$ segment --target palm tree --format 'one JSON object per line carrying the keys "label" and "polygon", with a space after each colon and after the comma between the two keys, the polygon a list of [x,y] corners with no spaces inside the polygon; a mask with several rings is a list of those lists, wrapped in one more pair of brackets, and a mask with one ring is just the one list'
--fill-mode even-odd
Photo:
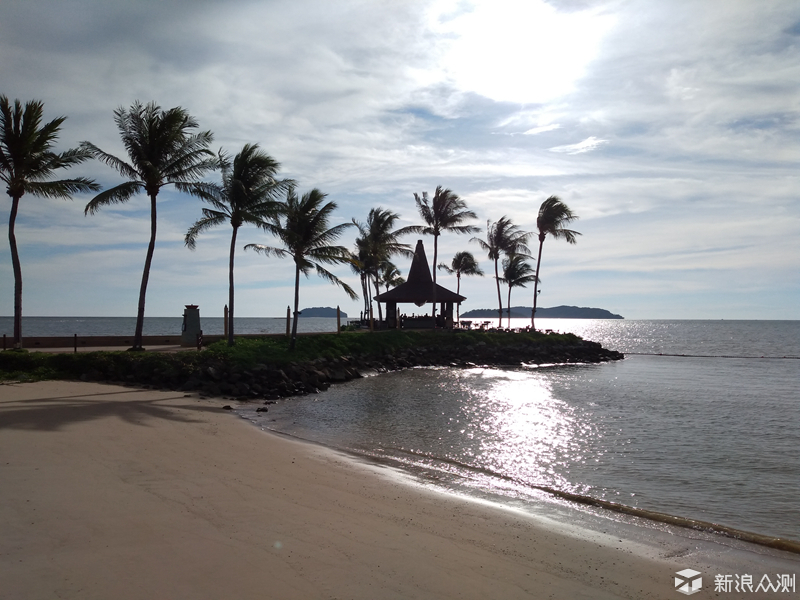
{"label": "palm tree", "polygon": [[330,215],[338,206],[333,202],[328,202],[322,207],[326,195],[316,188],[298,198],[292,186],[288,191],[286,201],[281,203],[280,212],[261,222],[260,226],[278,238],[285,247],[279,248],[257,244],[247,244],[244,249],[252,249],[267,256],[272,255],[282,258],[289,256],[295,261],[295,272],[294,315],[290,345],[290,350],[295,350],[299,310],[299,286],[301,272],[308,277],[312,267],[316,270],[317,275],[342,288],[351,299],[357,299],[358,295],[344,282],[324,268],[321,264],[345,264],[351,262],[351,254],[345,247],[330,245],[353,223],[346,223],[328,228]]}
{"label": "palm tree", "polygon": [[120,106],[114,113],[114,119],[131,162],[127,163],[113,155],[106,153],[90,142],[83,142],[80,146],[96,158],[112,167],[129,180],[99,194],[88,203],[85,209],[85,214],[94,214],[104,206],[125,202],[139,192],[145,191],[150,200],[151,233],[140,287],[134,344],[131,350],[142,350],[142,336],[146,291],[156,238],[157,220],[156,200],[162,187],[171,184],[181,191],[199,195],[198,181],[207,171],[216,167],[217,162],[212,152],[208,148],[213,139],[211,132],[189,133],[199,125],[182,107],[176,107],[165,111],[153,102],[143,105],[137,100],[128,111]]}
{"label": "palm tree", "polygon": [[396,265],[389,261],[385,261],[381,264],[379,276],[379,281],[385,286],[387,291],[392,287],[396,287],[402,284],[406,281],[401,275],[399,270]]}
{"label": "palm tree", "polygon": [[47,198],[70,198],[72,194],[100,190],[99,186],[91,179],[80,178],[50,181],[51,177],[56,170],[79,164],[92,156],[84,149],[70,149],[57,154],[51,149],[58,138],[60,127],[67,117],[58,117],[42,126],[43,102],[34,100],[26,102],[24,108],[19,100],[15,100],[13,108],[5,95],[0,98],[0,179],[7,185],[7,192],[12,201],[8,233],[14,278],[14,348],[22,348],[21,318],[22,314],[22,274],[15,233],[15,224],[21,197],[25,194]]}
{"label": "palm tree", "polygon": [[[369,277],[372,277],[376,292],[379,293],[378,284],[380,277],[381,265],[397,254],[407,257],[414,257],[410,245],[399,242],[400,237],[407,234],[420,232],[420,226],[409,226],[394,230],[395,223],[400,218],[398,214],[380,207],[371,209],[365,223],[352,219],[353,224],[358,228],[359,235],[356,239],[356,253],[367,280],[367,292],[369,287]],[[372,297],[370,293],[366,312],[372,313]],[[379,321],[383,320],[379,303]]]}
{"label": "palm tree", "polygon": [[418,210],[426,225],[420,228],[421,233],[434,235],[433,275],[434,292],[432,314],[435,324],[436,299],[436,267],[438,259],[438,238],[442,232],[447,231],[458,234],[477,233],[480,228],[470,225],[463,225],[465,220],[478,218],[473,211],[467,209],[466,203],[457,195],[450,190],[438,185],[432,199],[429,203],[427,192],[423,192],[421,197],[415,193],[414,196]]}
{"label": "palm tree", "polygon": [[513,287],[526,287],[526,284],[536,281],[536,277],[532,266],[526,261],[531,256],[520,254],[512,254],[503,259],[503,274],[502,281],[508,285],[508,301],[507,305],[508,315],[508,327],[511,328],[511,295]]}
{"label": "palm tree", "polygon": [[502,301],[500,289],[500,278],[498,265],[501,255],[509,255],[523,253],[529,253],[529,249],[526,244],[532,233],[523,231],[504,215],[500,220],[493,223],[487,220],[487,228],[486,241],[476,238],[470,240],[478,243],[483,250],[487,252],[488,258],[494,262],[494,267],[498,299],[499,322],[502,323]]}
{"label": "palm tree", "polygon": [[[457,280],[457,294],[460,294],[460,280],[462,275],[471,276],[483,276],[484,274],[471,252],[462,251],[455,254],[449,266],[444,263],[438,264],[438,269],[442,270],[449,274],[456,274]],[[460,322],[460,303],[457,307],[457,322]]]}
{"label": "palm tree", "polygon": [[557,196],[552,195],[541,204],[537,219],[539,246],[536,270],[531,318],[531,326],[535,331],[535,314],[537,303],[539,275],[543,243],[548,233],[555,239],[564,238],[569,244],[575,244],[580,233],[564,227],[578,218]]}
{"label": "palm tree", "polygon": [[259,149],[257,144],[246,144],[235,157],[232,164],[222,152],[219,156],[219,163],[222,173],[222,185],[200,185],[199,193],[201,198],[210,204],[213,208],[202,208],[203,216],[192,225],[185,236],[185,245],[194,251],[196,245],[196,238],[201,232],[227,222],[232,226],[229,260],[229,301],[228,324],[228,346],[234,346],[234,261],[235,247],[238,229],[246,222],[257,226],[275,212],[278,206],[276,198],[279,193],[285,193],[295,182],[289,179],[279,180],[275,178],[280,164],[270,156]]}

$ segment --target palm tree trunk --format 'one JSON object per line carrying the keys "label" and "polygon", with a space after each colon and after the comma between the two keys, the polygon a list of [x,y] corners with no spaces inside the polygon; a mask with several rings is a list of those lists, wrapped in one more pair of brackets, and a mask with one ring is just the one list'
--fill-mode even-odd
{"label": "palm tree trunk", "polygon": [[503,326],[502,325],[502,303],[500,287],[500,281],[498,267],[499,258],[494,261],[495,272],[495,276],[497,288],[498,301],[499,313],[499,327]]}
{"label": "palm tree trunk", "polygon": [[12,197],[12,206],[9,221],[9,230],[8,234],[14,275],[15,282],[14,291],[14,338],[13,342],[14,348],[22,348],[21,326],[22,306],[22,281],[21,266],[16,242],[15,231],[15,222],[18,210],[20,196]]}
{"label": "palm tree trunk", "polygon": [[367,316],[369,312],[369,298],[368,281],[367,279],[368,275],[363,270],[360,276],[361,282],[364,302],[362,318],[368,318]]}
{"label": "palm tree trunk", "polygon": [[152,260],[154,252],[156,237],[157,225],[156,194],[150,195],[151,205],[151,234],[146,257],[140,289],[137,316],[137,320],[134,338],[133,350],[142,350],[143,322],[145,311],[145,304],[146,292]]}
{"label": "palm tree trunk", "polygon": [[372,331],[374,327],[373,312],[373,304],[371,290],[372,283],[369,277],[367,277],[367,291],[369,299],[368,310],[367,318],[370,331]]}
{"label": "palm tree trunk", "polygon": [[[380,323],[383,319],[381,304],[380,302],[377,302],[379,319],[378,318],[379,327],[380,329]],[[378,278],[376,276],[375,279],[375,285],[376,295],[379,295],[380,293]]]}
{"label": "palm tree trunk", "polygon": [[[460,279],[461,275],[460,270],[457,274],[457,295],[460,295]],[[460,327],[460,302],[456,304],[457,318],[457,322]]]}
{"label": "palm tree trunk", "polygon": [[540,242],[539,247],[535,277],[533,299],[533,305],[531,317],[531,327],[535,332],[535,313],[537,305],[539,274],[543,244],[545,237],[540,234],[539,239]]}
{"label": "palm tree trunk", "polygon": [[238,228],[234,226],[231,240],[229,264],[229,301],[228,324],[228,346],[234,346],[234,263],[235,245]]}
{"label": "palm tree trunk", "polygon": [[299,295],[300,273],[300,266],[296,262],[295,294],[294,299],[294,312],[291,337],[289,349],[291,351],[295,350],[299,312]]}
{"label": "palm tree trunk", "polygon": [[508,287],[508,293],[507,314],[508,328],[511,329],[511,297],[512,287],[510,284]]}
{"label": "palm tree trunk", "polygon": [[433,278],[432,303],[433,304],[432,308],[433,328],[436,328],[436,278],[437,265],[438,253],[438,235],[434,235],[434,259],[432,272]]}

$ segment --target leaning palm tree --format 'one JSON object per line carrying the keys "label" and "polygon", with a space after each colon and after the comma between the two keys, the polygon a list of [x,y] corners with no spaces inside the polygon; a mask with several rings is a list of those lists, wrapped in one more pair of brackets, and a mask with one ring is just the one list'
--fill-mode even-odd
{"label": "leaning palm tree", "polygon": [[[413,257],[413,252],[408,244],[401,243],[400,239],[403,235],[420,232],[420,226],[409,226],[398,229],[394,229],[396,221],[400,218],[398,214],[386,209],[380,207],[370,209],[366,222],[362,223],[354,219],[352,221],[359,231],[359,235],[356,239],[356,252],[367,278],[367,288],[370,276],[375,287],[376,293],[379,293],[378,284],[380,273],[381,265],[395,255],[399,254],[406,257]],[[370,294],[367,313],[372,314],[372,299]],[[379,303],[379,321],[383,320]]]}
{"label": "leaning palm tree", "polygon": [[475,233],[479,231],[478,227],[462,224],[468,219],[474,219],[478,216],[472,211],[467,209],[466,203],[457,195],[450,190],[437,186],[433,198],[429,201],[427,192],[423,192],[421,197],[415,193],[414,196],[419,213],[426,225],[420,228],[421,233],[434,235],[433,276],[433,291],[432,314],[435,324],[436,298],[436,267],[438,259],[438,238],[442,232],[447,231],[458,234]]}
{"label": "leaning palm tree", "polygon": [[199,126],[183,107],[176,107],[165,111],[153,102],[143,105],[137,100],[128,111],[121,107],[114,112],[114,119],[129,157],[130,164],[103,151],[90,142],[82,142],[82,149],[113,168],[129,180],[99,194],[88,203],[85,209],[85,214],[94,214],[102,207],[127,201],[136,194],[143,191],[150,198],[150,240],[147,251],[140,288],[133,350],[142,350],[142,336],[147,284],[156,241],[157,219],[156,201],[161,188],[172,183],[179,191],[198,194],[200,177],[218,165],[214,155],[208,148],[214,137],[209,131],[190,133]]}
{"label": "leaning palm tree", "polygon": [[25,194],[47,198],[70,198],[72,194],[100,190],[99,186],[93,181],[82,177],[63,180],[49,180],[55,171],[76,165],[91,157],[90,153],[83,149],[71,149],[58,153],[51,150],[57,139],[60,128],[66,117],[59,117],[43,125],[43,102],[33,100],[25,103],[24,110],[20,100],[15,100],[13,107],[6,96],[0,96],[0,179],[7,185],[7,192],[12,201],[8,233],[14,278],[14,348],[22,348],[21,318],[22,314],[22,274],[15,233],[15,224],[21,197]]}
{"label": "leaning palm tree", "polygon": [[[455,254],[449,266],[444,263],[438,264],[438,269],[442,270],[449,274],[455,274],[457,278],[457,294],[460,294],[460,280],[462,275],[471,276],[483,276],[484,274],[473,255],[470,252],[462,251]],[[460,322],[460,303],[457,306],[457,322]]]}
{"label": "leaning palm tree", "polygon": [[213,208],[202,208],[203,216],[192,225],[185,236],[185,243],[191,250],[195,249],[197,236],[204,231],[227,222],[232,226],[232,232],[229,257],[229,280],[228,345],[234,346],[234,257],[238,228],[247,223],[258,226],[261,222],[274,214],[279,205],[277,199],[278,195],[286,192],[295,182],[290,179],[277,180],[276,176],[280,164],[255,144],[246,144],[231,162],[225,154],[219,153],[219,166],[222,172],[222,185],[202,185],[197,192],[203,200],[209,203]]}
{"label": "leaning palm tree", "polygon": [[536,278],[533,267],[527,262],[529,255],[517,254],[512,254],[503,259],[503,273],[502,282],[507,284],[508,288],[507,316],[509,330],[511,327],[511,297],[512,289],[516,287],[527,287],[528,283],[536,281]]}
{"label": "leaning palm tree", "polygon": [[500,220],[493,223],[487,221],[486,241],[476,238],[469,240],[477,242],[482,249],[487,252],[489,259],[493,261],[497,288],[499,323],[502,323],[502,301],[500,289],[500,278],[498,264],[502,255],[529,253],[529,249],[526,244],[532,233],[523,231],[504,215]]}
{"label": "leaning palm tree", "polygon": [[539,246],[536,270],[531,318],[531,327],[535,330],[535,314],[537,303],[539,275],[543,243],[548,233],[555,239],[563,238],[570,244],[576,243],[579,232],[564,228],[571,222],[579,218],[557,196],[553,195],[548,198],[541,204],[537,219]]}
{"label": "leaning palm tree", "polygon": [[322,264],[348,264],[351,259],[351,254],[345,247],[330,245],[353,223],[346,223],[328,228],[330,216],[337,206],[333,201],[322,205],[326,195],[316,188],[298,198],[292,186],[288,191],[286,201],[281,203],[280,212],[261,222],[260,226],[278,238],[284,247],[280,248],[257,244],[247,244],[244,249],[251,249],[269,256],[273,255],[281,258],[290,257],[295,261],[295,272],[294,313],[290,345],[290,350],[295,350],[299,310],[299,286],[301,272],[308,277],[312,267],[316,270],[317,275],[342,288],[351,299],[357,299],[358,295],[344,282],[323,267]]}

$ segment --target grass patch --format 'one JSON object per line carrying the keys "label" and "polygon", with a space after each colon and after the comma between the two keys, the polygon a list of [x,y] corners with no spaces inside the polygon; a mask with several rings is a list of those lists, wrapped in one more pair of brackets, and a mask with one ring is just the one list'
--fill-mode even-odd
{"label": "grass patch", "polygon": [[289,339],[285,337],[245,338],[238,339],[233,347],[228,347],[225,341],[214,343],[201,352],[189,351],[172,353],[148,352],[111,352],[51,353],[10,351],[0,352],[0,381],[36,381],[48,379],[76,379],[88,374],[121,381],[150,379],[155,374],[165,380],[185,378],[202,366],[217,363],[223,363],[247,369],[261,363],[279,367],[291,363],[305,363],[321,358],[335,359],[343,356],[366,357],[380,357],[407,349],[424,347],[431,350],[482,344],[499,347],[523,344],[533,344],[546,346],[580,344],[582,339],[572,334],[547,334],[536,332],[513,333],[469,331],[424,331],[345,332],[338,334],[298,335],[295,351],[289,352]]}

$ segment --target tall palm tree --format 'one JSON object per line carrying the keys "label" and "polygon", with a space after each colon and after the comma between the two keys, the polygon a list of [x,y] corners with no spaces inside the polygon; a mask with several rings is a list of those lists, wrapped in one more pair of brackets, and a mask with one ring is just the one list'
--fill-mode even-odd
{"label": "tall palm tree", "polygon": [[[462,275],[471,276],[483,276],[484,274],[473,255],[470,252],[462,251],[455,254],[449,266],[444,263],[438,264],[438,269],[442,270],[449,274],[455,274],[457,278],[457,294],[460,294],[460,280]],[[457,322],[460,322],[460,303],[457,307]]]}
{"label": "tall palm tree", "polygon": [[234,346],[234,256],[238,229],[246,223],[258,226],[261,222],[273,215],[279,206],[277,198],[280,193],[286,193],[295,182],[290,179],[277,180],[276,176],[280,164],[255,144],[246,144],[231,162],[222,152],[219,156],[219,166],[222,172],[222,185],[200,185],[198,193],[202,199],[210,204],[213,208],[202,208],[203,216],[192,225],[185,236],[185,245],[194,251],[196,245],[196,238],[201,232],[227,222],[232,226],[229,259],[228,346]]}
{"label": "tall palm tree", "polygon": [[476,219],[477,215],[472,211],[468,209],[466,203],[457,195],[450,190],[437,186],[433,198],[429,201],[427,192],[423,192],[421,197],[415,193],[414,196],[418,210],[426,225],[420,228],[421,233],[434,236],[433,275],[433,303],[432,314],[435,324],[436,300],[436,267],[438,259],[438,238],[442,232],[447,231],[458,234],[477,233],[480,229],[475,226],[462,224],[469,219]]}
{"label": "tall palm tree", "polygon": [[[472,211],[467,209],[466,203],[457,195],[450,190],[437,186],[433,198],[429,200],[427,192],[423,192],[421,196],[414,194],[415,199],[418,210],[425,223],[419,230],[422,234],[434,235],[434,251],[433,264],[437,265],[438,255],[438,237],[444,232],[452,232],[458,234],[476,233],[480,231],[479,227],[462,224],[468,219],[476,219],[477,215]],[[436,281],[436,271],[434,268],[433,277],[434,284]]]}
{"label": "tall palm tree", "polygon": [[280,248],[257,244],[247,244],[244,249],[251,249],[269,256],[273,255],[281,258],[291,257],[295,264],[294,313],[290,346],[290,350],[295,350],[299,310],[299,286],[301,272],[308,277],[312,267],[316,270],[317,275],[342,288],[351,299],[357,299],[358,295],[344,282],[323,267],[322,264],[350,264],[351,254],[345,247],[330,245],[353,223],[345,223],[329,228],[330,215],[338,206],[333,202],[323,203],[326,195],[316,188],[298,198],[293,187],[288,190],[286,201],[281,203],[280,212],[263,221],[260,226],[278,238],[284,247]]}
{"label": "tall palm tree", "polygon": [[130,180],[100,193],[88,203],[85,209],[85,214],[94,214],[102,207],[127,201],[136,194],[143,191],[150,198],[150,210],[151,230],[139,295],[136,328],[132,350],[142,350],[142,336],[146,291],[156,238],[157,224],[156,200],[162,187],[171,184],[181,191],[197,195],[200,188],[197,184],[204,174],[218,165],[214,155],[208,148],[214,137],[210,131],[191,133],[199,124],[184,108],[176,107],[165,111],[153,102],[143,105],[137,100],[128,110],[121,107],[114,112],[114,119],[131,163],[103,151],[90,142],[82,142],[82,149],[113,168]]}
{"label": "tall palm tree", "polygon": [[507,316],[509,330],[511,327],[511,295],[513,287],[526,287],[528,283],[536,281],[534,269],[526,260],[531,256],[520,254],[512,254],[503,259],[503,274],[502,281],[507,284],[508,288]]}
{"label": "tall palm tree", "polygon": [[[362,223],[354,219],[352,221],[359,231],[359,235],[356,239],[356,251],[367,278],[371,277],[375,287],[376,293],[379,293],[378,282],[380,275],[381,266],[393,256],[398,254],[410,258],[414,256],[410,245],[399,242],[402,236],[411,233],[419,233],[421,228],[417,226],[409,226],[398,229],[394,229],[396,221],[400,218],[398,214],[378,206],[370,210],[366,222]],[[372,313],[372,297],[370,293],[367,313]],[[379,303],[379,321],[382,320],[381,308]]]}
{"label": "tall palm tree", "polygon": [[498,299],[499,322],[502,323],[502,301],[500,289],[500,278],[498,264],[502,255],[529,253],[530,251],[526,244],[532,234],[521,230],[518,226],[514,225],[508,217],[504,216],[494,223],[487,221],[486,241],[476,237],[469,240],[477,242],[482,249],[487,252],[488,258],[494,262],[494,267]]}
{"label": "tall palm tree", "polygon": [[26,102],[24,108],[19,100],[15,100],[13,108],[5,95],[0,98],[0,178],[7,186],[6,190],[12,201],[8,233],[14,278],[14,348],[21,348],[22,342],[21,318],[22,314],[22,273],[15,233],[15,226],[20,200],[24,194],[48,198],[70,198],[72,194],[100,190],[99,186],[93,181],[82,177],[55,181],[49,180],[55,171],[78,164],[92,156],[84,149],[71,149],[58,153],[52,150],[65,117],[59,117],[43,125],[43,102],[34,100]]}
{"label": "tall palm tree", "polygon": [[539,246],[536,270],[531,318],[531,327],[535,330],[535,314],[537,303],[539,275],[543,244],[548,233],[555,239],[564,239],[571,244],[575,244],[580,233],[564,227],[578,218],[567,205],[562,202],[558,196],[552,195],[541,204],[537,219]]}

